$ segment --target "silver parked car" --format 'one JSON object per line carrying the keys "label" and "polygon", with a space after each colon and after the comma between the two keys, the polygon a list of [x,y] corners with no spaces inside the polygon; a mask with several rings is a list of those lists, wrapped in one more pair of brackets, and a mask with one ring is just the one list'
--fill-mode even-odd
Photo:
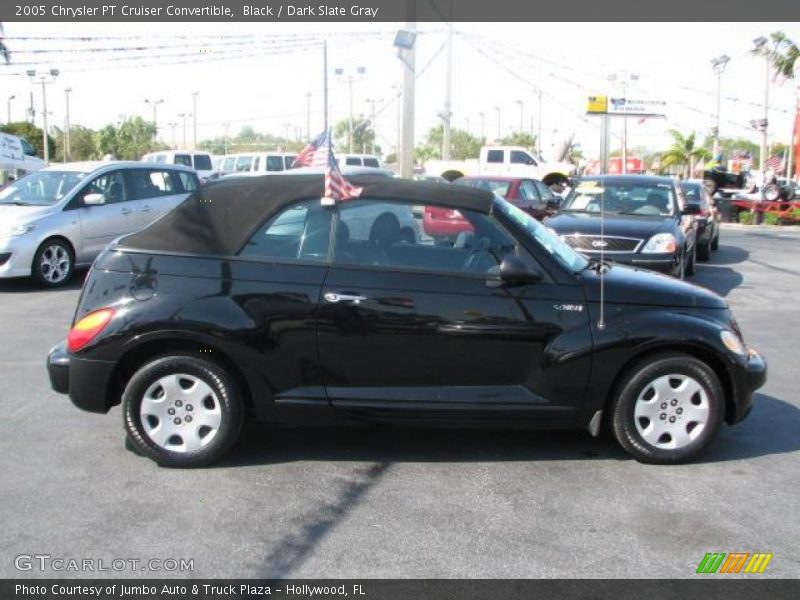
{"label": "silver parked car", "polygon": [[76,267],[90,264],[108,243],[119,236],[137,231],[167,213],[201,185],[194,170],[178,165],[158,165],[136,162],[83,162],[55,165],[30,174],[0,189],[0,278],[32,276],[38,283],[48,287],[60,286],[69,281]]}

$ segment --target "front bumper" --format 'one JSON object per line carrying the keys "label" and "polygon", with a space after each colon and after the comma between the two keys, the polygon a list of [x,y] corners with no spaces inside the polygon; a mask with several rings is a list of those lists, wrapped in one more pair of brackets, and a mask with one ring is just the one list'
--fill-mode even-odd
{"label": "front bumper", "polygon": [[749,348],[749,353],[745,360],[743,365],[739,366],[732,371],[732,378],[735,409],[732,414],[728,413],[725,420],[731,424],[739,422],[748,416],[752,408],[754,394],[756,390],[763,386],[766,381],[768,368],[766,361],[756,350]]}
{"label": "front bumper", "polygon": [[68,352],[65,340],[61,342],[52,348],[48,356],[47,367],[52,389],[60,394],[68,394],[71,400],[77,407],[90,412],[106,413],[110,408],[111,404],[108,400],[109,385],[116,363],[109,361],[91,360],[74,356]]}
{"label": "front bumper", "polygon": [[[679,256],[671,254],[650,254],[636,253],[610,252],[604,254],[605,260],[611,261],[627,265],[656,271],[668,274],[672,274],[679,267]],[[600,252],[583,252],[584,255],[591,258],[599,258]]]}
{"label": "front bumper", "polygon": [[26,241],[26,235],[22,236],[0,240],[0,278],[27,277],[31,275],[31,267],[36,248]]}

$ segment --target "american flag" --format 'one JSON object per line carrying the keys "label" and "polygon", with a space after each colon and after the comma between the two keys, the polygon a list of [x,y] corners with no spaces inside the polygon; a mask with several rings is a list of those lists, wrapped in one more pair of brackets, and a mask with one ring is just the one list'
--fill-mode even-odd
{"label": "american flag", "polygon": [[767,159],[765,163],[765,168],[774,172],[775,173],[782,173],[784,169],[784,159],[783,155],[776,155]]}
{"label": "american flag", "polygon": [[292,168],[298,167],[323,166],[327,165],[327,154],[331,148],[329,131],[324,131],[308,144],[298,155],[292,164]]}
{"label": "american flag", "polygon": [[361,195],[362,188],[355,186],[345,179],[341,172],[333,152],[331,136],[329,131],[325,131],[314,139],[310,144],[303,149],[293,163],[293,167],[312,166],[325,166],[325,188],[323,200],[327,200],[330,202],[347,200]]}

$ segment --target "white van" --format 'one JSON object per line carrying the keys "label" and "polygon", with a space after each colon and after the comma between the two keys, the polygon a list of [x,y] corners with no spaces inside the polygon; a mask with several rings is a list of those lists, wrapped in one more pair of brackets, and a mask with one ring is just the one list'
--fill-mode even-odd
{"label": "white van", "polygon": [[197,151],[160,151],[146,154],[142,157],[141,161],[151,163],[183,165],[194,169],[197,173],[202,183],[204,183],[214,174],[214,167],[212,161],[212,157],[210,153]]}
{"label": "white van", "polygon": [[291,169],[293,163],[297,156],[297,153],[267,152],[251,152],[247,153],[235,153],[224,156],[221,165],[220,172],[223,175],[240,174],[260,174],[280,172]]}
{"label": "white van", "polygon": [[46,163],[36,156],[36,152],[32,145],[24,138],[0,132],[0,185],[20,177],[29,172],[37,171],[45,167]]}
{"label": "white van", "polygon": [[345,166],[361,166],[373,168],[383,168],[381,161],[377,156],[366,154],[342,154],[337,156],[337,162],[340,167]]}

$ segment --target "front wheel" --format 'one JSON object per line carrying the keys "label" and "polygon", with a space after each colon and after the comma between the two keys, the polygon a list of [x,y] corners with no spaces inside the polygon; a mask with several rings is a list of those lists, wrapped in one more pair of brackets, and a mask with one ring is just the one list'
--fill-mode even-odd
{"label": "front wheel", "polygon": [[58,287],[67,284],[74,274],[75,260],[73,250],[67,242],[58,238],[51,238],[42,243],[35,253],[32,268],[32,278],[40,285],[47,287]]}
{"label": "front wheel", "polygon": [[223,367],[211,361],[183,355],[172,355],[156,359],[140,368],[129,381],[122,396],[124,425],[130,442],[138,452],[150,458],[162,466],[175,467],[194,467],[207,465],[219,459],[235,443],[241,429],[243,418],[242,399],[233,378]]}
{"label": "front wheel", "polygon": [[710,367],[694,357],[679,353],[671,353],[653,357],[639,363],[632,368],[618,388],[610,406],[612,431],[619,444],[639,461],[656,464],[672,464],[690,461],[699,455],[718,433],[724,418],[724,397],[722,388],[716,375]]}

